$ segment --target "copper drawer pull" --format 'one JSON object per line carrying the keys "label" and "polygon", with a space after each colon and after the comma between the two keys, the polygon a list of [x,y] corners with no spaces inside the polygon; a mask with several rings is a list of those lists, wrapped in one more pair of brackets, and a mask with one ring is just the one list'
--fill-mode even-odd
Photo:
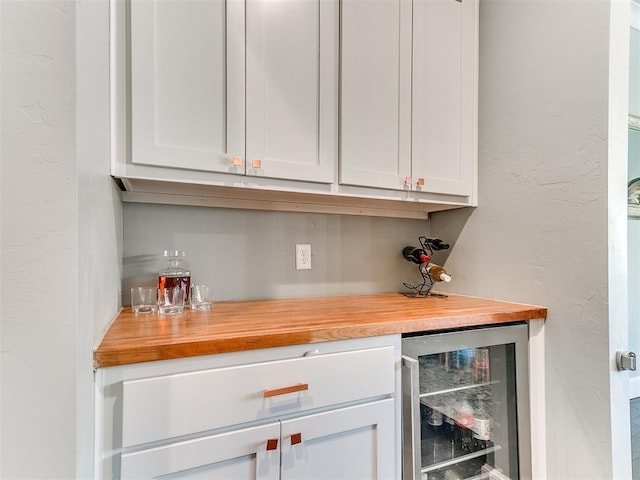
{"label": "copper drawer pull", "polygon": [[267,442],[266,446],[266,450],[269,451],[276,450],[277,448],[278,443],[278,439],[268,439]]}
{"label": "copper drawer pull", "polygon": [[292,446],[295,445],[302,443],[302,440],[301,433],[296,433],[291,435],[291,444]]}
{"label": "copper drawer pull", "polygon": [[242,157],[236,156],[234,156],[232,160],[232,164],[237,167],[242,166],[243,161]]}
{"label": "copper drawer pull", "polygon": [[260,159],[256,159],[252,160],[252,166],[254,169],[258,169],[262,168],[261,161]]}
{"label": "copper drawer pull", "polygon": [[296,392],[305,391],[309,389],[309,385],[306,383],[301,383],[296,385],[274,389],[268,390],[264,390],[264,397],[267,398],[280,395]]}
{"label": "copper drawer pull", "polygon": [[426,183],[425,182],[424,178],[418,178],[417,181],[417,186],[422,186]]}

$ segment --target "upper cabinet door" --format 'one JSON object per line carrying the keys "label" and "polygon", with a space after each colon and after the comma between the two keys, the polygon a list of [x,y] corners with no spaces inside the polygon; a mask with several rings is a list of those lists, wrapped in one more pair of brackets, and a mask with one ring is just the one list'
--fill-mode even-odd
{"label": "upper cabinet door", "polygon": [[246,0],[246,24],[247,174],[252,175],[327,183],[333,183],[337,157],[338,21],[339,10],[337,0]]}
{"label": "upper cabinet door", "polygon": [[411,175],[410,143],[411,139],[411,0],[378,0],[374,1],[342,0],[341,46],[341,112],[340,183],[344,184],[392,189],[403,189],[405,178]]}
{"label": "upper cabinet door", "polygon": [[131,118],[131,159],[133,163],[222,172],[244,173],[244,163],[234,166],[233,157],[237,157],[235,164],[244,158],[244,1],[240,0],[145,0],[131,2],[131,88],[130,92]]}
{"label": "upper cabinet door", "polygon": [[418,188],[428,192],[458,195],[472,195],[477,161],[477,0],[413,0],[413,59],[412,152],[413,178],[424,178],[424,184]]}

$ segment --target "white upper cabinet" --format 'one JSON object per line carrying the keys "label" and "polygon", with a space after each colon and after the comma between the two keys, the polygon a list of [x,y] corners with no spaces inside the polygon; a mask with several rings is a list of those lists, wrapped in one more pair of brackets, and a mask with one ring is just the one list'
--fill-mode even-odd
{"label": "white upper cabinet", "polygon": [[337,104],[338,0],[192,0],[188,2],[172,0],[137,0],[131,2],[131,158],[132,164],[139,164],[317,182],[332,183],[337,156]]}
{"label": "white upper cabinet", "polygon": [[344,184],[464,196],[472,196],[476,162],[477,0],[378,0],[369,2],[358,0],[342,0],[341,159],[340,182]]}
{"label": "white upper cabinet", "polygon": [[333,183],[337,152],[337,105],[338,5],[336,0],[247,0],[246,64],[247,70],[247,145],[246,152],[248,173],[270,177],[328,183]]}
{"label": "white upper cabinet", "polygon": [[135,164],[165,166],[210,171],[244,173],[244,166],[233,166],[233,157],[243,157],[245,148],[244,69],[244,2],[236,0],[192,0],[187,3],[173,0],[131,1],[130,49],[131,161]]}
{"label": "white upper cabinet", "polygon": [[478,0],[112,0],[112,175],[120,180],[124,202],[148,202],[221,207],[425,218],[429,212],[477,204],[477,90]]}
{"label": "white upper cabinet", "polygon": [[411,176],[411,153],[410,149],[411,133],[411,13],[411,0],[378,0],[374,1],[342,0],[341,45],[341,115],[340,182],[344,184],[403,190],[405,177]]}
{"label": "white upper cabinet", "polygon": [[412,175],[415,186],[421,177],[425,182],[417,187],[423,191],[459,195],[472,195],[477,152],[476,92],[477,78],[476,53],[477,49],[477,4],[475,0],[414,0],[413,13],[412,142]]}

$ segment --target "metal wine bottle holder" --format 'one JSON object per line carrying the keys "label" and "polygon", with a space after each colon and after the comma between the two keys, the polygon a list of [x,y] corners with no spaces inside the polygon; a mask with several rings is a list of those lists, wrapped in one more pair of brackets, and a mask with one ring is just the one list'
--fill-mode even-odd
{"label": "metal wine bottle holder", "polygon": [[422,248],[427,254],[429,258],[429,262],[418,265],[418,269],[422,279],[422,283],[416,285],[409,283],[402,283],[406,287],[413,292],[404,292],[403,295],[412,298],[424,298],[430,296],[434,296],[446,298],[448,295],[431,292],[434,282],[429,274],[428,269],[423,267],[428,265],[433,255],[433,250],[449,249],[449,244],[441,244],[442,242],[438,239],[431,239],[421,235],[418,239]]}

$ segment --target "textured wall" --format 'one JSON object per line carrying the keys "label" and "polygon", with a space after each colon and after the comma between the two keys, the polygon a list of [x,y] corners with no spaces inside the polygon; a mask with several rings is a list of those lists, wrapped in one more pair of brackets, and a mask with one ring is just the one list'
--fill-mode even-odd
{"label": "textured wall", "polygon": [[82,0],[77,2],[76,25],[77,44],[76,87],[77,118],[76,123],[76,162],[78,193],[77,204],[78,226],[78,309],[76,371],[76,478],[91,478],[93,474],[94,413],[93,348],[119,310],[122,269],[123,222],[122,204],[119,190],[110,178],[109,53],[109,0]]}
{"label": "textured wall", "polygon": [[92,347],[119,308],[122,258],[122,207],[119,194],[109,177],[109,0],[53,1],[0,1],[2,64],[2,133],[0,175],[0,469],[0,478],[91,478],[93,473],[93,394]]}
{"label": "textured wall", "polygon": [[[417,244],[417,236],[429,234],[429,221],[317,214],[307,214],[139,204],[124,204],[124,301],[128,302],[128,290],[132,285],[155,284],[157,272],[166,265],[161,255],[165,249],[175,248],[187,251],[194,281],[214,284],[218,300],[335,295],[400,291],[403,282],[418,280],[418,271],[401,257],[401,249],[406,245]],[[312,247],[312,270],[295,270],[295,243],[310,243]]]}
{"label": "textured wall", "polygon": [[0,388],[2,393],[0,411],[0,477],[9,479],[30,478],[74,478],[76,411],[75,397],[77,310],[77,262],[76,173],[74,157],[75,127],[75,9],[73,1],[41,2],[1,1],[0,5],[2,62],[0,82],[2,86],[2,124],[0,178],[1,225],[0,248],[0,305]]}
{"label": "textured wall", "polygon": [[[609,316],[617,304],[626,310],[626,281],[616,275],[626,267],[626,208],[623,197],[626,186],[626,155],[609,156],[609,2],[542,2],[534,0],[482,0],[481,9],[479,172],[479,206],[466,220],[464,212],[434,214],[432,228],[440,233],[454,228],[461,232],[446,265],[458,273],[454,287],[457,292],[544,305],[550,310],[546,327],[546,390],[548,479],[594,479],[613,478],[611,415],[616,408],[624,415],[624,403],[610,402],[614,373],[609,350]],[[613,287],[625,290],[621,303],[609,288],[610,268],[614,268]],[[609,196],[620,206],[608,212]],[[622,80],[617,91],[623,96],[627,85]],[[618,321],[618,311],[611,318],[611,324]],[[622,24],[622,34],[629,29]]]}

